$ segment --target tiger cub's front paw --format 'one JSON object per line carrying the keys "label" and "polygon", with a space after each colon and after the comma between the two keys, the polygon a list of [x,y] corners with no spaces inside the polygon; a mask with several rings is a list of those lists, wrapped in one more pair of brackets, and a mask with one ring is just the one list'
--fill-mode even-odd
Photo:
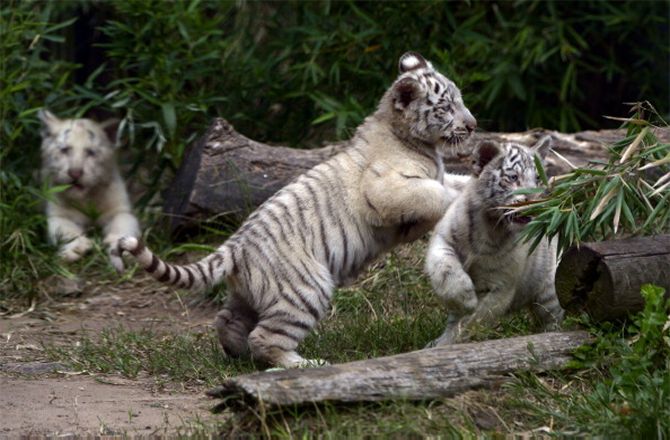
{"label": "tiger cub's front paw", "polygon": [[105,238],[104,242],[107,248],[107,252],[110,263],[119,274],[125,270],[125,266],[122,258],[122,254],[119,250],[120,246],[120,242],[123,237],[119,236],[109,236]]}
{"label": "tiger cub's front paw", "polygon": [[73,262],[79,259],[93,247],[93,242],[88,238],[84,236],[80,236],[67,243],[62,246],[59,251],[59,257],[67,262]]}
{"label": "tiger cub's front paw", "polygon": [[470,314],[474,311],[478,303],[478,298],[472,281],[468,275],[464,273],[450,279],[444,297],[445,303],[450,312],[453,312],[461,315]]}

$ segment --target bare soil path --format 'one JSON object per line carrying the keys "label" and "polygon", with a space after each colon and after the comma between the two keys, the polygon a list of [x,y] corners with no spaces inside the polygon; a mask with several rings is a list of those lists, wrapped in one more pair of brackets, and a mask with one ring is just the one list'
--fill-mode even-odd
{"label": "bare soil path", "polygon": [[209,411],[212,403],[199,387],[184,387],[177,384],[157,384],[154,378],[143,376],[130,380],[118,375],[68,371],[68,366],[49,361],[44,349],[45,345],[76,344],[84,333],[92,336],[104,328],[122,327],[135,330],[147,328],[175,332],[182,330],[206,330],[216,309],[211,305],[189,305],[186,299],[137,276],[134,281],[121,284],[72,283],[57,279],[52,280],[50,299],[23,312],[0,316],[0,438],[50,435],[73,436],[140,434],[144,435],[186,432],[190,425],[205,422],[213,417]]}

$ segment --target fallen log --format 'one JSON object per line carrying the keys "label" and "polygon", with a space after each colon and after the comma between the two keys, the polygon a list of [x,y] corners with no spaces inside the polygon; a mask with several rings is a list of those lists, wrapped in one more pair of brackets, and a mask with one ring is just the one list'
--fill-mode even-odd
{"label": "fallen log", "polygon": [[345,146],[341,144],[310,150],[302,150],[259,143],[247,138],[235,131],[231,124],[221,118],[216,118],[203,136],[194,142],[187,151],[172,183],[164,193],[164,210],[168,217],[171,232],[192,226],[215,215],[232,217],[233,220],[240,220],[256,207],[295,177],[340,151]]}
{"label": "fallen log", "polygon": [[276,406],[328,401],[333,402],[375,401],[391,399],[422,400],[450,396],[470,389],[497,386],[510,379],[509,373],[519,370],[529,370],[540,371],[563,366],[570,358],[571,351],[591,340],[585,331],[547,333],[504,339],[437,347],[391,356],[311,369],[297,369],[247,374],[227,380],[219,387],[208,392],[209,396],[225,399],[218,409],[244,402]]}
{"label": "fallen log", "polygon": [[584,310],[597,320],[620,318],[642,309],[645,302],[640,293],[641,286],[647,282],[666,288],[666,296],[670,298],[670,234],[646,237],[636,237],[618,240],[582,244],[578,247],[570,248],[562,257],[557,270],[555,283],[558,297],[561,304],[566,310],[574,312]]}
{"label": "fallen log", "polygon": [[[314,149],[298,149],[267,145],[252,140],[239,133],[224,119],[216,118],[205,134],[190,146],[172,184],[164,193],[164,210],[169,219],[169,229],[173,233],[196,226],[204,220],[218,215],[238,222],[263,201],[298,175],[335,154],[347,146],[347,142]],[[514,141],[529,145],[544,135],[551,134],[556,140],[555,150],[575,166],[585,166],[589,160],[603,160],[608,156],[604,145],[626,136],[624,130],[589,131],[572,134],[565,134],[540,129],[517,133],[476,133],[460,151],[445,158],[446,171],[468,174],[470,170],[469,155],[473,146],[483,140]],[[570,166],[556,155],[550,155],[547,159],[548,175],[560,174],[569,171]],[[662,136],[670,138],[670,129]]]}

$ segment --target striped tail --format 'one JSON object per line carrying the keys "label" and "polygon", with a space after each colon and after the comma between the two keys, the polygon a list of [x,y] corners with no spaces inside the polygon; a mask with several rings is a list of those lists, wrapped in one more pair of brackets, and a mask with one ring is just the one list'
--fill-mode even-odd
{"label": "striped tail", "polygon": [[232,271],[233,262],[230,254],[224,246],[215,252],[192,264],[182,265],[169,264],[158,257],[146,247],[142,241],[134,237],[122,237],[118,243],[118,254],[122,255],[124,250],[130,253],[145,270],[153,277],[161,282],[183,288],[195,290],[203,290],[217,284]]}

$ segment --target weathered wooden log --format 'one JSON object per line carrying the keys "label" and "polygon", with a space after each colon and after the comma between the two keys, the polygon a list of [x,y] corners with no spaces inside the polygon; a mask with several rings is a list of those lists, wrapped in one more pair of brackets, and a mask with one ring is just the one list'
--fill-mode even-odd
{"label": "weathered wooden log", "polygon": [[529,370],[540,371],[563,366],[570,359],[571,351],[591,340],[585,331],[547,333],[511,338],[438,347],[385,357],[318,368],[262,372],[239,376],[225,381],[222,386],[207,392],[210,396],[225,399],[222,405],[234,405],[241,401],[276,406],[328,401],[335,402],[374,401],[393,399],[422,400],[450,396],[470,389],[497,386],[509,379],[509,373],[518,370]]}
{"label": "weathered wooden log", "polygon": [[272,146],[256,142],[241,135],[225,119],[217,118],[212,123],[205,134],[188,149],[172,184],[164,193],[164,210],[170,219],[170,228],[172,232],[180,228],[192,226],[198,222],[216,215],[230,216],[238,221],[295,177],[328,158],[343,148],[343,143],[318,149],[302,150],[278,146]]}
{"label": "weathered wooden log", "polygon": [[642,285],[646,283],[656,284],[666,289],[666,295],[670,296],[670,234],[646,237],[636,237],[618,240],[582,244],[578,247],[571,248],[563,255],[557,270],[555,283],[558,297],[565,310],[574,311],[586,310],[595,320],[613,319],[622,317],[642,309],[644,304],[640,291]]}
{"label": "weathered wooden log", "polygon": [[[164,193],[164,210],[169,217],[169,227],[172,232],[197,225],[200,221],[216,216],[230,217],[234,220],[240,220],[263,201],[298,175],[340,151],[346,146],[347,142],[316,149],[297,149],[268,145],[253,141],[240,134],[224,119],[219,118],[214,120],[207,132],[190,146],[172,184]],[[540,129],[519,133],[476,133],[460,151],[444,159],[447,171],[468,174],[470,170],[469,155],[472,147],[482,140],[515,141],[530,145],[545,134],[552,134],[556,140],[556,151],[576,166],[582,166],[592,159],[604,159],[607,154],[603,145],[619,139],[625,135],[624,130],[610,130],[564,134]],[[547,158],[549,175],[561,174],[569,169],[569,165],[553,154]],[[666,135],[670,139],[670,129]]]}

